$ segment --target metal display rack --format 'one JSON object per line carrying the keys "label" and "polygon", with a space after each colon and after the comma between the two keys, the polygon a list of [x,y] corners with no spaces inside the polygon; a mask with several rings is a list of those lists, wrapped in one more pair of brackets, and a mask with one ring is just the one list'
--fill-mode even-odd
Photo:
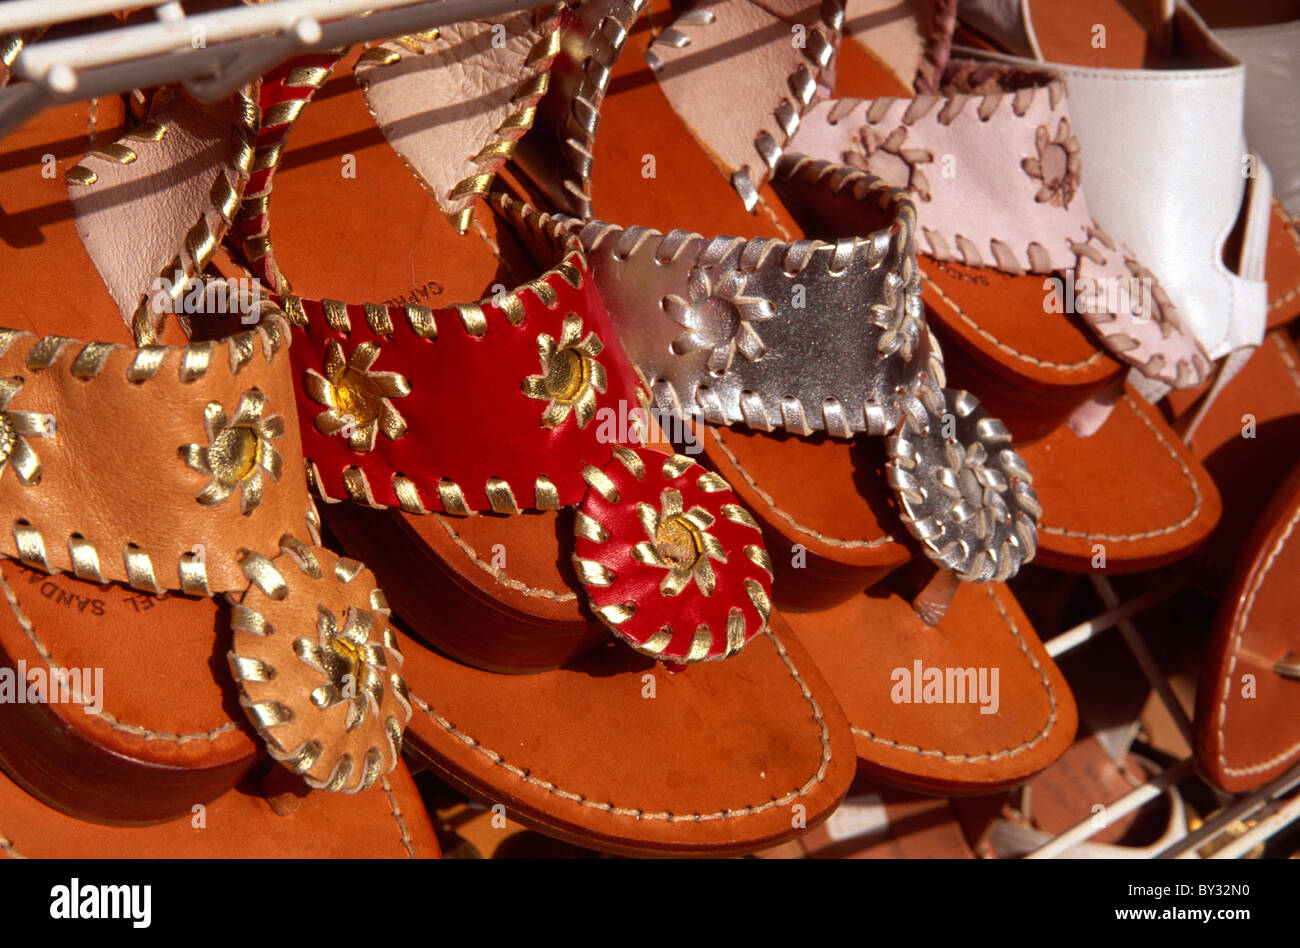
{"label": "metal display rack", "polygon": [[[53,38],[35,37],[24,44],[11,65],[14,81],[0,89],[0,135],[7,134],[51,105],[181,82],[199,99],[217,100],[294,55],[416,32],[463,20],[531,8],[529,0],[279,0],[196,13],[187,13],[181,0],[159,2],[116,0],[13,0],[0,5],[0,37],[60,27]],[[153,9],[153,21],[111,25],[104,19],[91,24],[89,18]]]}
{"label": "metal display rack", "polygon": [[[10,64],[12,80],[0,90],[0,135],[7,134],[49,106],[172,83],[183,83],[195,96],[208,101],[221,98],[294,55],[421,31],[460,20],[531,8],[531,0],[276,0],[189,13],[180,0],[12,0],[0,5],[0,38],[21,33],[25,41]],[[1203,847],[1230,827],[1250,819],[1254,825],[1211,853],[1214,859],[1240,858],[1300,818],[1299,766],[1251,793],[1234,796],[1210,788],[1221,807],[1215,816],[1156,851],[1142,850],[1150,858],[1201,858]],[[1053,659],[1117,627],[1132,656],[1190,746],[1195,746],[1191,723],[1134,622],[1134,617],[1178,592],[1178,582],[1165,583],[1128,602],[1120,602],[1108,578],[1095,572],[1088,578],[1107,610],[1046,642]],[[1184,781],[1199,780],[1194,756],[1179,760],[1105,806],[1109,819],[1118,819],[1154,802]],[[1077,824],[1028,852],[1026,858],[1041,859],[1073,854],[1102,828],[1090,813],[1081,813]],[[134,12],[131,24],[105,17]]]}

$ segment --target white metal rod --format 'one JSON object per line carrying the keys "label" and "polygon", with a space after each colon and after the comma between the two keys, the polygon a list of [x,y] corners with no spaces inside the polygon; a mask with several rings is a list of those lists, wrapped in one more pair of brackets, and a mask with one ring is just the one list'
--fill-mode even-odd
{"label": "white metal rod", "polygon": [[216,102],[293,56],[301,50],[321,40],[322,32],[320,24],[313,18],[308,17],[298,21],[290,31],[253,44],[228,65],[223,65],[212,77],[189,81],[185,84],[192,94],[203,101]]}
{"label": "white metal rod", "polygon": [[0,136],[26,122],[53,101],[46,89],[42,86],[26,83],[0,88]]}
{"label": "white metal rod", "polygon": [[158,4],[161,0],[139,0],[135,3],[128,0],[10,0],[0,5],[0,33],[9,33],[57,23],[86,18]]}
{"label": "white metal rod", "polygon": [[1297,797],[1261,821],[1255,826],[1213,854],[1210,858],[1217,859],[1232,859],[1239,858],[1247,853],[1257,845],[1265,841],[1300,816],[1300,797]]}
{"label": "white metal rod", "polygon": [[[0,90],[0,137],[4,136],[49,105],[121,93],[136,88],[164,85],[218,74],[247,50],[247,40],[185,49],[154,56],[98,66],[75,74],[75,89],[69,91],[39,90],[35,99],[32,92],[15,93],[31,87],[23,82]],[[383,39],[473,17],[481,17],[530,8],[533,0],[434,0],[367,16],[322,24],[322,40],[306,47],[304,51],[323,51],[360,42]],[[112,46],[112,33],[99,35],[101,40]],[[276,5],[283,5],[290,0],[277,0]]]}
{"label": "white metal rod", "polygon": [[[1126,643],[1152,686],[1156,691],[1190,748],[1197,747],[1193,725],[1172,690],[1163,672],[1133,623],[1127,619],[1120,619],[1117,624]],[[1109,579],[1094,572],[1088,576],[1107,608],[1117,607],[1119,600]]]}
{"label": "white metal rod", "polygon": [[[167,20],[131,25],[94,34],[81,35],[32,44],[21,51],[14,62],[14,73],[21,78],[39,81],[52,66],[61,64],[77,70],[209,44],[217,44],[291,29],[296,22],[306,17],[320,19],[352,16],[370,10],[384,10],[397,6],[414,4],[418,0],[277,0],[273,2],[190,15],[180,20]],[[453,6],[444,0],[442,6]]]}
{"label": "white metal rod", "polygon": [[1120,619],[1128,618],[1166,600],[1186,586],[1184,582],[1173,580],[1154,588],[1139,596],[1104,612],[1057,635],[1045,643],[1047,654],[1054,659],[1116,625]]}
{"label": "white metal rod", "polygon": [[1223,807],[1220,811],[1205,821],[1200,828],[1162,853],[1160,858],[1200,858],[1197,848],[1236,821],[1245,819],[1272,800],[1286,793],[1300,781],[1300,766],[1253,791],[1239,800]]}
{"label": "white metal rod", "polygon": [[[1174,765],[1105,806],[1105,813],[1108,823],[1119,819],[1160,795],[1169,787],[1192,773],[1194,768],[1194,758],[1188,758]],[[1090,838],[1103,827],[1095,825],[1094,818],[1090,815],[1029,854],[1025,858],[1039,859],[1056,857],[1077,844]]]}

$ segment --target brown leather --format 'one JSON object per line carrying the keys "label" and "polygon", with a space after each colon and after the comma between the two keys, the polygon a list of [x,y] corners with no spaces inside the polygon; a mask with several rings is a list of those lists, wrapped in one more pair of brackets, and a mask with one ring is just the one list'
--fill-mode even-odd
{"label": "brown leather", "polygon": [[[802,610],[823,608],[867,588],[913,557],[913,545],[898,521],[894,499],[884,475],[884,449],[880,439],[862,438],[846,441],[821,435],[806,437],[733,428],[696,425],[695,432],[704,444],[704,455],[761,521],[767,546],[775,568],[774,599],[780,608]],[[817,486],[808,485],[811,471],[817,471]]]}
{"label": "brown leather", "polygon": [[855,760],[846,722],[814,663],[775,612],[769,632],[755,637],[737,657],[672,673],[614,642],[570,666],[542,674],[509,676],[476,670],[402,638],[416,715],[407,733],[407,748],[424,758],[448,781],[490,804],[504,803],[512,818],[583,845],[631,855],[716,855],[757,850],[793,837],[827,817],[852,781]]}
{"label": "brown leather", "polygon": [[1278,201],[1274,200],[1270,222],[1265,269],[1265,277],[1269,286],[1267,324],[1270,329],[1279,327],[1300,317],[1300,221],[1290,217]]}
{"label": "brown leather", "polygon": [[[905,788],[947,795],[985,794],[1020,783],[1050,765],[1069,746],[1076,730],[1077,712],[1069,688],[1009,590],[1000,584],[962,584],[946,616],[937,626],[925,626],[892,578],[834,608],[811,614],[790,614],[789,622],[825,673],[851,722],[861,767],[876,779]],[[991,694],[992,668],[998,671],[997,712],[982,714],[980,702],[925,703],[925,689],[906,691],[920,661],[922,687],[930,669],[985,669],[987,690]],[[921,703],[892,700],[896,697],[921,697]],[[960,698],[954,683],[944,698]]]}
{"label": "brown leather", "polygon": [[1300,471],[1298,465],[1280,486],[1250,534],[1217,615],[1198,694],[1196,720],[1200,769],[1216,785],[1233,793],[1250,790],[1285,772],[1300,759],[1300,677],[1283,677],[1274,665],[1290,655],[1292,664],[1300,667],[1300,645],[1295,618],[1299,602],[1295,578],[1300,570]]}
{"label": "brown leather", "polygon": [[1085,571],[1104,565],[1112,573],[1145,570],[1179,559],[1203,543],[1220,518],[1222,506],[1217,488],[1202,465],[1163,421],[1158,411],[1128,386],[1100,431],[1084,439],[1063,426],[1044,439],[1018,448],[1035,477],[1034,487],[1042,504],[1037,563],[1059,569]]}
{"label": "brown leather", "polygon": [[[1182,566],[1199,584],[1218,593],[1227,581],[1241,555],[1243,543],[1268,502],[1288,474],[1296,458],[1296,444],[1300,442],[1300,352],[1284,333],[1270,332],[1245,365],[1220,392],[1191,437],[1191,447],[1215,481],[1223,501],[1224,514],[1207,543]],[[1199,392],[1177,393],[1168,396],[1176,415],[1189,410]]]}
{"label": "brown leather", "polygon": [[360,51],[355,49],[340,63],[289,134],[270,197],[272,236],[279,267],[297,295],[313,299],[329,298],[353,302],[407,302],[436,308],[455,302],[474,301],[494,294],[494,284],[504,291],[535,277],[541,272],[491,214],[480,213],[470,231],[461,237],[389,144],[367,108],[351,71]]}
{"label": "brown leather", "polygon": [[[149,821],[175,816],[232,788],[261,752],[245,723],[224,667],[227,613],[212,600],[153,596],[116,584],[98,586],[67,574],[48,576],[6,560],[0,568],[32,630],[26,630],[8,601],[0,619],[0,648],[8,665],[83,667],[104,669],[103,715],[85,715],[77,705],[0,705],[0,758],[35,793],[62,809],[106,821]],[[131,337],[78,236],[63,176],[95,144],[103,145],[122,134],[123,104],[115,97],[48,110],[7,137],[0,149],[0,271],[5,274],[7,305],[4,323],[42,336],[51,333],[131,345]],[[45,470],[40,486],[23,489],[10,469],[0,479],[7,509],[41,521],[51,565],[67,565],[69,532],[90,529],[97,504],[134,505],[141,530],[150,528],[148,509],[155,496],[123,493],[120,479],[96,476],[135,463],[133,452],[123,450],[121,432],[136,430],[140,415],[178,439],[178,420],[167,416],[184,390],[172,372],[134,389],[124,378],[103,384],[54,378],[66,369],[27,371],[17,344],[6,359],[5,375],[23,375],[25,392],[78,399],[68,404],[99,418],[117,437],[96,437],[84,447],[97,456],[72,458],[81,474],[74,486],[60,462],[68,452],[65,438],[32,439]],[[155,576],[164,584],[176,585],[175,557],[205,538],[196,532],[188,543],[174,550],[175,536],[153,537],[172,558],[170,578],[156,561]],[[113,533],[110,546],[101,546],[100,563],[106,574],[122,571],[121,545],[132,540]],[[198,485],[174,513],[173,528],[190,524]],[[68,488],[60,503],[32,504],[22,491],[53,494],[62,482]],[[243,588],[242,574],[219,564],[209,575],[223,574],[228,588]],[[118,389],[113,398],[86,402],[85,386]],[[171,387],[172,408],[147,396]],[[9,523],[0,541],[12,552],[14,537]],[[54,157],[52,177],[42,173],[46,154]],[[159,444],[150,433],[137,444]],[[79,502],[81,496],[99,496],[97,503]],[[113,357],[119,367],[125,348]]]}
{"label": "brown leather", "polygon": [[[444,776],[506,806],[550,833],[591,839],[601,848],[639,853],[745,851],[792,836],[825,816],[853,777],[853,757],[846,725],[832,697],[796,643],[785,642],[798,677],[766,635],[754,639],[738,657],[672,675],[614,640],[579,602],[580,587],[569,563],[571,527],[559,514],[459,518],[385,513],[323,504],[322,516],[349,553],[362,557],[376,572],[396,613],[412,621],[418,634],[479,665],[538,671],[602,641],[609,643],[584,660],[538,674],[508,675],[478,670],[443,657],[414,639],[401,639],[420,731],[407,731],[407,743],[433,759]],[[271,198],[274,240],[280,268],[302,295],[373,301],[429,290],[413,301],[434,307],[490,295],[493,281],[513,287],[541,271],[488,214],[464,237],[458,236],[374,126],[344,62],[291,134]],[[638,819],[590,805],[601,800],[649,812],[710,813],[756,806],[758,813],[705,820]],[[484,623],[496,636],[514,636],[517,649],[484,651]],[[336,179],[340,146],[356,158],[357,178]],[[423,710],[422,702],[482,745],[470,746]],[[642,674],[654,670],[660,697],[642,700]],[[583,794],[586,805],[565,797],[556,787]],[[496,764],[482,753],[488,747],[506,758]],[[769,801],[799,790],[780,806]],[[359,267],[357,247],[370,248]]]}
{"label": "brown leather", "polygon": [[[1133,412],[1122,413],[1123,400],[1097,433],[1083,440],[1065,426],[1072,414],[1091,398],[1100,396],[1122,376],[1121,364],[1098,347],[1077,316],[1044,312],[1045,289],[1043,276],[1016,276],[921,258],[928,319],[943,343],[949,386],[967,389],[1008,426],[1033,475],[1044,511],[1039,530],[1038,562],[1076,571],[1091,568],[1093,542],[1105,542],[1108,569],[1135,570],[1178,559],[1201,543],[1217,516],[1218,502],[1211,481],[1156,412],[1143,411],[1147,424],[1133,424]],[[901,84],[890,90],[879,68],[856,43],[845,42],[839,59],[836,95],[861,97],[906,94]],[[1113,450],[1122,444],[1125,462],[1118,471]]]}
{"label": "brown leather", "polygon": [[950,799],[920,796],[893,788],[879,786],[864,776],[859,776],[841,807],[829,820],[800,839],[797,843],[807,858],[894,859],[974,859],[975,855],[966,840]]}
{"label": "brown leather", "polygon": [[[16,519],[42,535],[47,568],[71,572],[74,565],[68,539],[77,535],[96,549],[101,576],[106,580],[131,582],[125,550],[130,545],[148,556],[157,590],[183,588],[178,558],[201,547],[206,564],[207,586],[212,593],[242,590],[248,583],[237,562],[242,548],[273,552],[281,535],[290,530],[307,539],[305,469],[295,412],[293,383],[287,367],[287,326],[266,324],[234,340],[159,350],[162,360],[153,376],[131,381],[140,353],[126,345],[110,353],[93,376],[83,378],[76,367],[85,342],[70,339],[46,368],[32,365],[43,337],[24,335],[0,344],[0,376],[24,378],[22,389],[8,402],[6,409],[43,413],[54,417],[55,435],[27,439],[41,463],[40,484],[25,485],[15,476],[0,478],[0,503],[13,517],[0,537],[0,554],[21,559]],[[272,449],[280,458],[278,477],[264,470],[260,502],[245,513],[240,509],[247,488],[240,488],[219,504],[207,507],[197,499],[216,479],[187,465],[180,453],[190,444],[206,448],[219,436],[206,430],[207,406],[216,403],[231,421],[249,400],[262,400],[255,421],[278,427],[259,438],[263,458]],[[201,352],[210,352],[202,375],[183,372],[187,363]],[[81,328],[93,332],[108,320],[99,317]],[[232,370],[236,351],[244,361]]]}
{"label": "brown leather", "polygon": [[437,838],[410,774],[402,764],[384,779],[383,787],[362,795],[299,791],[300,803],[287,815],[278,815],[263,796],[257,777],[173,821],[156,826],[123,828],[84,822],[52,810],[0,775],[0,853],[8,858],[119,859],[231,858],[439,858]]}
{"label": "brown leather", "polygon": [[66,575],[46,575],[3,559],[0,571],[7,585],[0,623],[0,663],[15,674],[23,661],[29,677],[36,668],[48,682],[51,668],[103,670],[99,713],[88,713],[81,703],[19,704],[9,700],[0,702],[0,761],[11,776],[49,805],[84,819],[120,823],[145,823],[181,816],[195,803],[207,803],[231,789],[260,756],[260,743],[244,721],[236,692],[224,669],[230,638],[227,609],[210,600],[178,596],[158,597],[136,592],[117,584],[94,585]]}

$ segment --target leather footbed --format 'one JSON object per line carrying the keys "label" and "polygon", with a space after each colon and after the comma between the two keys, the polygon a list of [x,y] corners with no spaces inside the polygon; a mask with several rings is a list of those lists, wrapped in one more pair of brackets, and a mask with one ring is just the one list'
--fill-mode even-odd
{"label": "leather footbed", "polygon": [[[1078,316],[1044,313],[1044,278],[1036,275],[1015,276],[986,268],[973,268],[920,255],[927,317],[944,346],[949,387],[968,389],[1010,429],[1031,473],[1043,510],[1039,531],[1038,562],[1058,568],[1076,571],[1091,569],[1097,543],[1105,544],[1107,569],[1122,571],[1145,569],[1180,558],[1203,542],[1217,520],[1218,503],[1212,483],[1159,415],[1140,409],[1142,421],[1122,398],[1108,421],[1088,439],[1078,438],[1064,423],[1078,405],[1117,382],[1128,368],[1099,347]],[[845,37],[838,61],[836,96],[870,98],[913,94],[881,67],[854,39]],[[1124,457],[1123,471],[1115,470],[1117,457]],[[1201,502],[1188,502],[1197,493]]]}
{"label": "leather footbed", "polygon": [[[103,668],[103,708],[100,714],[86,714],[80,704],[0,704],[0,762],[17,780],[52,805],[79,816],[112,822],[151,822],[188,814],[193,803],[212,800],[234,787],[260,754],[260,743],[251,735],[224,662],[229,640],[227,608],[209,599],[144,594],[113,583],[101,587],[67,574],[47,576],[7,561],[0,568],[14,596],[0,610],[0,655],[12,669],[22,659],[28,667]],[[32,332],[133,345],[131,336],[79,239],[63,175],[92,148],[113,141],[124,129],[122,100],[112,97],[50,109],[6,137],[0,157],[0,188],[5,212],[0,225],[0,272],[4,272],[8,305],[4,325]],[[46,155],[54,156],[53,174],[44,171]]]}
{"label": "leather footbed", "polygon": [[[1285,333],[1274,331],[1218,396],[1193,435],[1192,446],[1223,491],[1226,513],[1207,546],[1182,566],[1198,584],[1224,596],[1207,651],[1197,712],[1198,745],[1205,772],[1217,785],[1234,792],[1248,790],[1283,772],[1300,754],[1300,738],[1293,709],[1300,696],[1300,683],[1275,674],[1272,663],[1300,647],[1294,634],[1296,602],[1294,576],[1300,553],[1286,531],[1294,526],[1297,444],[1300,435],[1300,354]],[[1257,698],[1245,698],[1246,675],[1254,675]],[[1173,402],[1176,410],[1191,402],[1195,393],[1182,394]]]}
{"label": "leather footbed", "polygon": [[290,793],[274,802],[285,814],[275,812],[253,777],[173,822],[154,826],[115,827],[80,821],[47,807],[0,774],[0,854],[7,858],[124,859],[229,858],[439,858],[437,836],[406,765],[402,762],[370,791],[356,794]]}
{"label": "leather footbed", "polygon": [[[1049,766],[1071,745],[1078,716],[1068,685],[1005,584],[963,584],[944,618],[934,627],[925,626],[892,578],[837,606],[811,615],[789,614],[789,622],[819,664],[850,720],[861,767],[878,780],[911,789],[948,795],[985,794],[1016,785]],[[944,702],[925,703],[924,674],[929,670],[997,669],[998,708],[992,713],[981,713],[981,704],[971,695],[944,691]],[[906,690],[920,661],[922,683]]]}
{"label": "leather footbed", "polygon": [[1213,783],[1230,792],[1248,791],[1283,773],[1300,759],[1300,680],[1274,671],[1275,662],[1300,653],[1300,639],[1296,634],[1297,587],[1294,580],[1300,569],[1300,470],[1298,465],[1279,487],[1246,542],[1216,618],[1198,693],[1196,720],[1200,768]]}
{"label": "leather footbed", "polygon": [[[322,516],[347,550],[374,568],[398,616],[460,655],[481,661],[473,637],[476,621],[536,634],[582,628],[607,646],[558,670],[509,675],[485,671],[446,658],[415,638],[403,638],[405,676],[417,708],[406,738],[445,778],[551,832],[629,854],[747,851],[776,843],[827,817],[853,777],[854,763],[847,723],[810,660],[774,614],[774,637],[758,636],[738,657],[672,674],[621,645],[585,610],[569,560],[571,530],[560,513],[467,517],[418,516],[322,504]],[[468,234],[460,238],[376,128],[350,73],[355,53],[343,61],[291,132],[270,198],[271,234],[279,267],[301,296],[375,302],[429,287],[426,305],[435,307],[489,296],[494,282],[513,288],[553,262],[529,260],[509,232],[482,208]],[[356,178],[342,178],[338,159],[342,150],[356,158]],[[641,698],[646,673],[656,675],[657,698]],[[528,667],[524,637],[517,664]]]}
{"label": "leather footbed", "polygon": [[[761,520],[777,574],[773,595],[787,610],[786,619],[826,674],[853,727],[860,764],[881,780],[933,793],[980,793],[1018,783],[1049,764],[1070,744],[1076,713],[1069,690],[1006,587],[962,589],[938,630],[927,628],[887,580],[861,592],[910,559],[911,542],[890,539],[905,536],[883,474],[883,445],[879,438],[840,439],[763,433],[736,427],[706,427],[701,438],[709,464],[717,468]],[[651,38],[650,19],[640,19],[615,65],[595,144],[592,187],[593,215],[618,224],[764,237],[801,237],[800,229],[769,184],[759,190],[763,206],[752,216],[672,109],[641,57]],[[928,666],[1001,665],[1002,710],[996,716],[927,704],[902,717],[890,698],[889,671],[923,656]],[[658,187],[641,179],[642,154],[655,154]],[[664,3],[650,3],[655,31],[671,22]],[[838,73],[876,69],[860,51]],[[1053,724],[1036,740],[1047,719],[1044,680],[1052,682]],[[1018,639],[990,602],[997,602],[1014,617]],[[901,749],[907,746],[942,750],[947,759]],[[1012,754],[997,753],[1027,742],[1033,746]],[[976,660],[980,656],[1006,655],[1006,661]]]}
{"label": "leather footbed", "polygon": [[[1241,556],[1245,539],[1297,459],[1296,445],[1300,442],[1300,353],[1285,333],[1273,331],[1217,397],[1193,433],[1190,447],[1213,478],[1223,499],[1224,514],[1205,546],[1179,566],[1199,584],[1219,594]],[[1186,412],[1200,392],[1177,392],[1168,396],[1175,413]]]}

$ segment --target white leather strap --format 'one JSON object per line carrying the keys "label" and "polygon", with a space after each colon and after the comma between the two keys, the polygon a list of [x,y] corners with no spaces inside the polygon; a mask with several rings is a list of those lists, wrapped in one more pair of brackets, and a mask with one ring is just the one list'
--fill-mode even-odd
{"label": "white leather strap", "polygon": [[[1239,63],[1208,69],[1138,70],[1095,69],[1038,62],[979,50],[954,48],[954,54],[1050,69],[1067,80],[1074,128],[1084,154],[1083,181],[1092,214],[1105,229],[1123,239],[1158,277],[1188,326],[1211,357],[1218,359],[1237,348],[1259,344],[1264,331],[1268,300],[1262,274],[1270,195],[1268,171],[1255,159],[1256,177],[1247,191],[1247,153],[1242,129],[1245,71]],[[1023,18],[1023,5],[980,1],[971,6],[987,18],[999,13],[1004,19],[992,23],[1014,39],[1019,21],[1019,42],[1036,49],[1031,26]],[[1231,272],[1222,260],[1222,247],[1236,223],[1245,193],[1250,198],[1240,274]],[[1183,28],[1205,30],[1204,24],[1188,11],[1181,11]]]}

